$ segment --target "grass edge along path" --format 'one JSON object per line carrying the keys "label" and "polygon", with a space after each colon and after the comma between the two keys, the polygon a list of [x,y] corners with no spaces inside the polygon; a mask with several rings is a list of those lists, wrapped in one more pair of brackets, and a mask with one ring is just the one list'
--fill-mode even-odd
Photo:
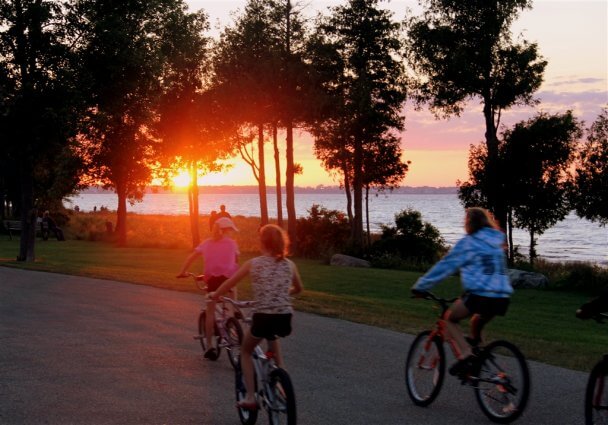
{"label": "grass edge along path", "polygon": [[[294,302],[298,310],[413,334],[430,327],[436,319],[437,311],[431,302],[410,298],[409,289],[421,273],[392,270],[332,267],[313,260],[294,258],[302,276],[305,290]],[[582,294],[548,290],[516,290],[506,317],[497,317],[486,329],[486,340],[506,339],[518,345],[527,358],[572,369],[588,371],[603,354],[608,344],[608,331],[592,321],[580,321],[574,317],[574,310],[589,298]],[[59,273],[113,280],[187,292],[198,292],[191,280],[174,278],[189,252],[183,249],[139,248],[116,248],[108,244],[79,241],[58,242],[51,240],[36,245],[37,260],[33,264],[14,261],[18,248],[18,241],[0,240],[0,266]],[[446,296],[456,296],[461,292],[459,280],[453,276],[435,288],[437,293]],[[249,282],[242,282],[239,286],[239,298],[244,299],[250,296]],[[202,272],[202,261],[192,266],[192,272]],[[408,347],[403,347],[403,352],[394,354],[405,359]],[[258,254],[243,254],[241,261]]]}

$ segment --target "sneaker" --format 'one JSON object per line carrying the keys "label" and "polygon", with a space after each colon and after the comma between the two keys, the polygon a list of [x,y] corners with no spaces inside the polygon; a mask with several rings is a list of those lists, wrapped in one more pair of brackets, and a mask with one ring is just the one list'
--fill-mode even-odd
{"label": "sneaker", "polygon": [[460,360],[454,364],[449,368],[449,374],[455,376],[460,376],[458,377],[464,376],[471,371],[477,359],[477,356],[472,355]]}

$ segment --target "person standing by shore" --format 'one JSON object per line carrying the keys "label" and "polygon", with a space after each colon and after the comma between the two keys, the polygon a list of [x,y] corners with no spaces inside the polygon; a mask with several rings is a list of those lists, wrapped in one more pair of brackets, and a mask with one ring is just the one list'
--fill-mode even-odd
{"label": "person standing by shore", "polygon": [[229,218],[231,218],[231,216],[226,210],[226,206],[222,204],[221,206],[220,204],[220,211],[217,215],[218,218],[224,217]]}
{"label": "person standing by shore", "polygon": [[[204,261],[204,278],[208,293],[216,291],[219,286],[236,272],[238,268],[238,257],[240,253],[236,241],[229,236],[229,231],[239,231],[230,218],[222,217],[217,219],[213,225],[212,237],[207,239],[197,246],[191,254],[186,259],[177,277],[180,278],[187,277],[186,272],[195,259],[202,256]],[[215,306],[215,301],[209,301],[206,305],[206,331],[207,346],[210,347],[205,353],[205,358],[213,359],[218,355],[215,349],[212,345],[212,340],[214,336]]]}

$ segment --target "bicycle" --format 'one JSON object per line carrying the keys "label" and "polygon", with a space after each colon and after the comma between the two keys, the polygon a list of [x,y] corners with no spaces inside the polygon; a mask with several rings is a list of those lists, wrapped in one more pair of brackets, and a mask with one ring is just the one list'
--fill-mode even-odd
{"label": "bicycle", "polygon": [[[459,376],[462,384],[473,387],[479,405],[484,414],[491,420],[498,423],[510,423],[522,414],[527,404],[530,388],[529,372],[524,356],[516,346],[504,340],[496,340],[485,346],[472,345],[473,352],[478,358],[469,372]],[[405,365],[405,380],[408,393],[415,405],[422,406],[429,406],[439,394],[445,376],[446,356],[443,344],[446,340],[455,357],[460,358],[460,352],[454,341],[446,336],[446,325],[444,317],[450,305],[459,298],[448,299],[440,298],[427,291],[423,299],[435,301],[439,305],[441,312],[434,328],[418,333],[410,348]]]}
{"label": "bicycle", "polygon": [[[591,371],[588,380],[586,388],[584,405],[585,419],[585,424],[589,425],[608,424],[608,392],[605,388],[608,376],[608,354],[605,354],[595,365]],[[594,319],[599,323],[604,323],[604,319],[608,318],[608,313],[596,313],[588,317]]]}
{"label": "bicycle", "polygon": [[[238,319],[244,317],[240,308],[250,308],[252,304],[247,301],[239,301],[226,297],[221,297],[220,302],[216,303],[214,330],[215,337],[212,342],[216,355],[207,357],[210,360],[215,361],[220,357],[222,347],[227,351],[229,361],[234,369],[238,368],[239,357],[240,353],[240,347],[243,337],[243,331]],[[202,308],[198,318],[198,335],[193,336],[193,339],[199,340],[204,354],[210,347],[207,346],[206,330],[206,304],[208,301],[205,297],[205,303]],[[204,277],[190,273],[185,273],[193,278],[198,288],[206,293],[207,291],[206,285],[200,284],[204,281]],[[229,314],[228,304],[232,305],[234,311],[234,315]]]}
{"label": "bicycle", "polygon": [[[277,366],[274,357],[274,353],[270,351],[264,352],[258,344],[252,354],[254,369],[256,399],[259,405],[267,411],[270,425],[277,425],[282,424],[297,425],[295,393],[289,374],[283,369]],[[237,403],[246,399],[246,391],[240,364],[235,371],[235,390]],[[256,423],[258,415],[258,410],[245,409],[237,407],[239,418],[243,425],[252,425]],[[252,318],[245,318],[246,323],[250,323]]]}

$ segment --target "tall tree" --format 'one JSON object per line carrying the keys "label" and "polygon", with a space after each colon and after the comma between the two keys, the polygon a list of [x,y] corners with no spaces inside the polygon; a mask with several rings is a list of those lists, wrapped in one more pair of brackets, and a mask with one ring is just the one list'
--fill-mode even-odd
{"label": "tall tree", "polygon": [[400,25],[392,20],[392,15],[387,11],[378,8],[379,0],[349,0],[346,5],[333,8],[331,17],[318,29],[328,46],[332,46],[341,58],[342,67],[329,84],[341,103],[339,125],[346,123],[346,138],[341,138],[352,143],[352,182],[354,210],[352,239],[354,248],[363,249],[363,214],[362,195],[366,183],[364,174],[366,146],[371,143],[387,143],[391,138],[391,131],[402,131],[404,121],[401,110],[406,98],[405,88],[404,67],[399,59],[403,45],[399,33]]}
{"label": "tall tree", "polygon": [[204,12],[186,13],[182,7],[172,12],[165,24],[162,48],[163,55],[167,58],[162,77],[163,93],[160,100],[159,117],[156,128],[162,141],[159,146],[162,161],[173,168],[186,167],[190,175],[190,183],[188,187],[188,197],[192,245],[196,247],[200,243],[199,222],[199,193],[198,174],[217,170],[221,167],[216,161],[223,158],[231,146],[223,140],[222,122],[218,118],[214,107],[215,103],[214,93],[208,87],[211,68],[209,49],[211,41],[204,33],[209,29],[208,19]]}
{"label": "tall tree", "polygon": [[[507,212],[510,249],[510,259],[514,257],[511,232],[513,226],[527,230],[530,236],[529,256],[532,264],[536,256],[536,237],[559,221],[564,219],[570,210],[568,195],[571,189],[568,172],[573,162],[576,142],[581,134],[580,124],[569,110],[567,113],[551,115],[541,113],[529,120],[518,123],[511,129],[504,132],[498,146],[499,156],[498,166],[500,170],[502,193]],[[479,205],[487,206],[488,201],[485,175],[487,171],[487,151],[485,145],[472,149],[469,161],[471,180],[460,186],[460,197],[467,206]]]}
{"label": "tall tree", "polygon": [[574,178],[575,189],[571,197],[576,212],[579,217],[598,222],[603,226],[608,225],[608,108],[604,108],[600,114],[587,131],[587,141],[581,148],[576,163]]}
{"label": "tall tree", "polygon": [[151,131],[161,90],[160,77],[166,60],[161,51],[165,23],[170,21],[172,12],[184,6],[179,0],[79,0],[75,11],[82,25],[82,60],[87,71],[86,79],[91,97],[86,137],[88,142],[91,174],[103,187],[112,189],[117,193],[118,200],[116,230],[119,245],[125,245],[127,233],[126,220],[126,203],[142,199],[145,187],[151,180],[151,166],[154,160],[156,140]]}
{"label": "tall tree", "polygon": [[488,155],[486,169],[488,205],[502,227],[506,226],[506,206],[503,201],[500,176],[497,132],[502,112],[515,105],[536,103],[532,95],[540,87],[547,62],[542,59],[535,44],[522,40],[516,43],[512,40],[511,25],[522,11],[531,7],[531,0],[421,0],[420,3],[427,8],[422,16],[411,18],[408,22],[408,61],[418,76],[413,86],[416,100],[420,103],[429,102],[431,109],[438,115],[459,115],[469,99],[481,99],[485,124],[485,141]]}
{"label": "tall tree", "polygon": [[[75,83],[75,68],[77,64],[73,54],[73,27],[66,18],[65,3],[39,0],[13,0],[0,2],[0,136],[2,140],[4,160],[10,163],[10,167],[17,175],[16,181],[9,177],[3,181],[12,185],[5,192],[10,196],[20,196],[12,202],[19,209],[22,226],[18,260],[34,261],[35,257],[35,231],[37,212],[35,200],[43,195],[47,200],[50,196],[57,197],[57,202],[74,189],[79,166],[71,146],[78,118],[78,93]],[[76,164],[62,170],[57,168],[68,164]]]}
{"label": "tall tree", "polygon": [[280,36],[272,23],[275,3],[261,0],[249,0],[242,14],[235,21],[234,25],[225,29],[215,50],[214,65],[215,74],[214,84],[221,95],[219,99],[225,112],[235,123],[235,127],[241,129],[248,127],[256,129],[258,159],[250,158],[255,161],[256,177],[258,181],[261,219],[263,224],[268,223],[268,211],[266,195],[264,144],[265,140],[264,127],[276,121],[276,115],[279,80],[280,58],[279,44]]}

